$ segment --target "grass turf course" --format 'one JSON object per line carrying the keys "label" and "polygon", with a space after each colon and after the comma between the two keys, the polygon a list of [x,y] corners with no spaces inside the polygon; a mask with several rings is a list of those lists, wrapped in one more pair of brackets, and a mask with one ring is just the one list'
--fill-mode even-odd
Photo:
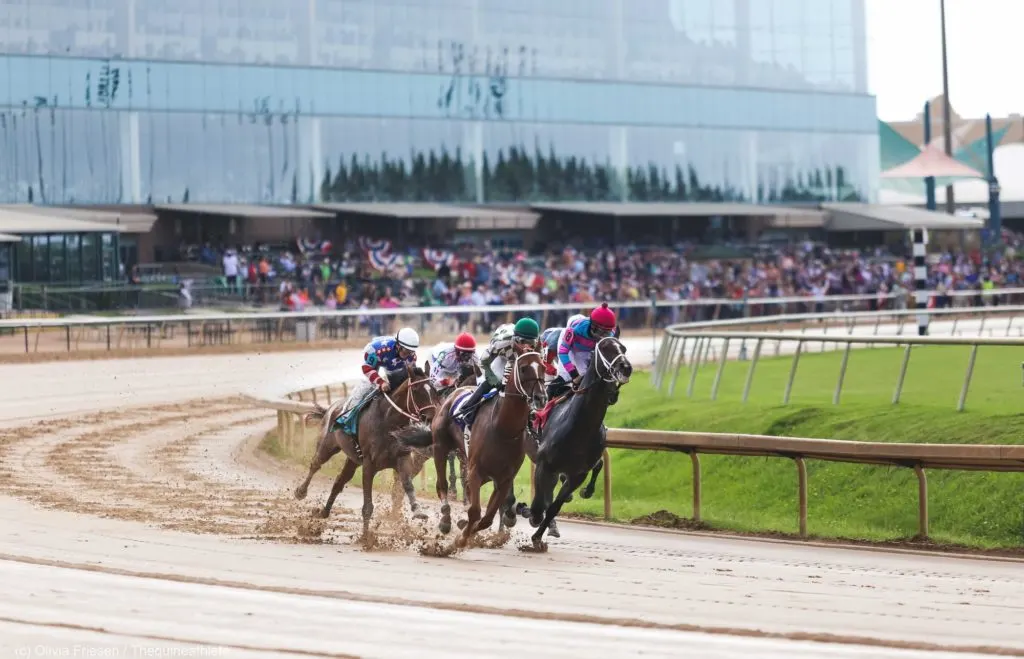
{"label": "grass turf course", "polygon": [[[708,364],[699,371],[693,399],[684,396],[690,375],[684,368],[672,398],[651,388],[647,374],[639,373],[623,391],[619,404],[610,409],[606,425],[614,427],[730,432],[871,441],[992,444],[1024,442],[1020,365],[1024,352],[1017,348],[984,347],[979,350],[965,412],[954,411],[970,351],[965,347],[914,347],[899,405],[890,404],[902,357],[902,349],[853,349],[839,406],[831,405],[841,357],[839,352],[816,353],[802,354],[789,406],[780,404],[793,357],[762,358],[757,367],[748,404],[740,403],[749,362],[727,362],[716,402],[708,399],[717,364]],[[917,481],[911,469],[808,461],[808,532],[814,536],[877,541],[905,539],[917,533]],[[982,548],[1018,547],[1024,543],[1024,475],[932,470],[928,472],[931,536],[936,542]],[[752,532],[797,533],[796,467],[791,460],[702,455],[702,519],[713,528]],[[614,518],[625,522],[662,510],[683,517],[691,516],[691,471],[689,457],[681,453],[612,451]],[[603,514],[603,486],[600,479],[596,495],[588,501],[577,498],[564,511],[595,516]],[[270,453],[308,465],[309,454],[288,455],[271,435],[263,445]],[[520,500],[529,496],[528,471],[524,467],[516,484]],[[425,495],[433,499],[433,467],[428,462]],[[335,474],[340,463],[326,466],[325,472]]]}

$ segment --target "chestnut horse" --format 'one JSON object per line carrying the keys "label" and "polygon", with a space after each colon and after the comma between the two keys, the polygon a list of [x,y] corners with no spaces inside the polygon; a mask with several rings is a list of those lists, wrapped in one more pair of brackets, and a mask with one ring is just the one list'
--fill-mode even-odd
{"label": "chestnut horse", "polygon": [[[458,388],[444,402],[432,425],[435,467],[437,472],[437,492],[442,504],[442,517],[439,527],[443,534],[451,531],[451,522],[448,486],[444,468],[444,459],[452,449],[464,455],[468,452],[467,484],[470,500],[467,523],[458,544],[463,547],[476,532],[490,527],[498,511],[502,507],[501,527],[514,525],[516,520],[515,509],[503,505],[509,498],[517,474],[525,458],[524,436],[531,410],[537,410],[547,402],[541,354],[533,351],[513,352],[513,360],[506,366],[501,393],[481,403],[471,429],[468,447],[465,446],[463,431],[451,415],[452,407],[472,393],[472,388]],[[485,513],[481,519],[480,487],[487,482],[494,482],[494,488]]]}
{"label": "chestnut horse", "polygon": [[336,478],[326,503],[319,513],[322,518],[328,517],[335,500],[354,475],[357,467],[362,467],[363,506],[362,510],[364,537],[368,530],[373,510],[373,481],[377,472],[394,468],[409,500],[410,506],[417,518],[426,518],[419,510],[412,479],[423,463],[415,459],[413,448],[425,449],[430,446],[429,437],[424,441],[408,431],[410,425],[415,429],[431,422],[437,409],[437,396],[422,369],[409,366],[400,384],[389,394],[380,392],[361,410],[356,438],[346,434],[336,425],[346,401],[340,399],[326,408],[316,405],[314,411],[304,415],[304,422],[320,421],[319,441],[306,478],[295,490],[296,499],[304,499],[313,476],[337,452],[345,452],[346,462]]}

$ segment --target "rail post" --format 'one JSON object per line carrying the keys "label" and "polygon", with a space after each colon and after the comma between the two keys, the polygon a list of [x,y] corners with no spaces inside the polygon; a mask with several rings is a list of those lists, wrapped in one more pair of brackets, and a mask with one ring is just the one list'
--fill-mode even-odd
{"label": "rail post", "polygon": [[894,405],[899,403],[911,354],[912,344],[908,343],[905,347],[904,353],[896,385],[892,399],[892,404]]}
{"label": "rail post", "polygon": [[692,517],[694,522],[701,522],[701,498],[702,492],[701,465],[699,455],[695,449],[689,452],[692,470]]}
{"label": "rail post", "polygon": [[702,337],[699,337],[696,343],[694,354],[694,359],[691,359],[690,370],[690,379],[687,390],[687,397],[692,399],[700,364],[701,346],[704,341],[710,341]]}
{"label": "rail post", "polygon": [[976,344],[972,346],[963,384],[959,398],[957,408],[958,413],[964,410],[970,384],[972,377],[979,345]]}
{"label": "rail post", "polygon": [[602,456],[604,463],[604,472],[603,476],[604,482],[604,518],[609,521],[612,517],[612,480],[610,455],[607,449],[605,449]]}
{"label": "rail post", "polygon": [[784,405],[789,404],[792,390],[802,348],[804,342],[801,340],[797,342],[797,347],[795,351],[791,368],[784,393],[783,402]]}
{"label": "rail post", "polygon": [[833,405],[839,405],[841,394],[849,359],[850,352],[852,347],[852,343],[847,342],[841,362],[840,369],[833,398]]}
{"label": "rail post", "polygon": [[680,350],[677,356],[673,375],[668,388],[668,395],[673,396],[681,370],[686,360],[685,346],[686,338],[684,337]]}
{"label": "rail post", "polygon": [[753,378],[755,369],[758,362],[763,344],[764,339],[758,339],[755,344],[755,348],[748,371],[743,393],[742,400],[743,403],[747,403],[752,385]]}
{"label": "rail post", "polygon": [[716,400],[721,379],[723,374],[727,359],[730,339],[726,338],[723,343],[721,356],[719,362],[718,368],[712,385],[711,396],[712,401]]}
{"label": "rail post", "polygon": [[654,357],[652,373],[652,385],[656,390],[660,390],[662,365],[667,351],[667,347],[670,341],[670,333],[665,333],[660,347]]}
{"label": "rail post", "polygon": [[806,466],[803,457],[799,456],[793,458],[797,466],[798,474],[799,521],[799,535],[803,538],[807,538],[807,477]]}
{"label": "rail post", "polygon": [[918,485],[918,509],[919,539],[925,539],[929,536],[928,494],[927,476],[923,468],[919,465],[915,465],[914,470],[917,477]]}

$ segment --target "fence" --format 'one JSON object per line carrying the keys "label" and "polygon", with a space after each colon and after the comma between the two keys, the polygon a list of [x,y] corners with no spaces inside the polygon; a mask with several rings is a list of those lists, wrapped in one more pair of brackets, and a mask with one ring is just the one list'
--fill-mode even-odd
{"label": "fence", "polygon": [[[917,480],[918,537],[927,538],[929,531],[927,469],[972,470],[995,472],[1024,472],[1024,446],[885,443],[754,435],[621,429],[611,428],[607,433],[609,449],[682,452],[689,455],[692,469],[692,519],[701,522],[702,477],[700,454],[708,454],[753,457],[773,457],[793,460],[796,467],[799,535],[807,538],[808,502],[808,479],[805,461],[809,459],[855,464],[893,466],[914,469]],[[305,400],[332,400],[331,386],[320,386],[282,397],[266,396],[248,396],[249,400],[259,407],[277,411],[278,435],[286,445],[294,446],[301,414],[313,410],[313,404]],[[604,517],[611,520],[613,508],[612,455],[606,450],[604,454]],[[533,488],[533,468],[531,464],[531,497]],[[334,393],[343,391],[335,384]]]}
{"label": "fence", "polygon": [[[426,337],[441,340],[465,329],[487,335],[498,323],[511,321],[517,315],[531,315],[544,327],[564,324],[571,314],[588,312],[594,303],[578,304],[464,306],[446,307],[410,307],[395,309],[350,309],[333,311],[225,313],[132,316],[70,317],[55,319],[0,319],[0,353],[50,353],[82,351],[145,350],[167,348],[194,348],[213,345],[305,343],[367,338],[396,330],[399,321],[416,326]],[[849,312],[849,307],[877,305],[878,296],[850,295],[813,300],[805,297],[785,298],[753,298],[745,300],[708,299],[692,301],[635,301],[615,304],[623,330],[654,330],[664,325],[675,327],[681,319],[693,324],[726,320],[742,324],[771,318],[775,322],[799,322],[807,315],[778,313],[791,309],[808,310],[822,306],[835,312],[832,317],[859,318],[858,313],[866,313],[875,318],[874,312]],[[998,292],[1002,299],[1024,293],[1024,289],[1007,289]],[[994,305],[980,307],[986,312],[999,313],[1012,307]],[[953,299],[967,302],[981,300],[973,291]],[[975,307],[957,307],[946,311],[960,314]]]}
{"label": "fence", "polygon": [[[718,365],[711,387],[711,400],[716,400],[731,347],[738,347],[735,358],[747,359],[747,342],[754,344],[741,400],[747,404],[756,368],[766,342],[774,342],[775,355],[779,357],[784,343],[795,344],[791,366],[782,397],[782,404],[789,404],[800,358],[808,345],[819,344],[822,352],[829,345],[844,349],[831,402],[837,406],[840,401],[852,346],[904,346],[903,356],[892,399],[894,405],[900,400],[913,346],[936,345],[967,346],[971,348],[956,409],[961,412],[965,407],[979,346],[1024,346],[1024,322],[1014,328],[1014,318],[1024,314],[1024,307],[990,307],[979,309],[965,320],[963,310],[954,309],[902,311],[866,314],[794,316],[742,321],[745,326],[764,326],[781,322],[801,320],[805,323],[799,332],[731,331],[715,331],[719,328],[738,325],[734,320],[700,325],[677,325],[666,328],[652,374],[653,385],[660,390],[667,380],[668,395],[673,395],[683,366],[687,364],[687,348],[690,352],[689,363],[690,375],[686,395],[693,397],[699,369],[717,354]],[[951,318],[953,322],[949,336],[902,336],[907,318],[923,314],[933,319]],[[1004,336],[999,338],[990,335],[1004,330],[989,323],[989,337],[981,337],[991,316],[1007,316]],[[957,336],[957,326],[967,320],[979,323],[977,337]],[[868,319],[874,323],[873,335],[859,336],[854,334],[857,319]],[[885,318],[897,321],[899,331],[894,335],[878,335]],[[807,333],[807,321],[822,321],[823,333]],[[828,321],[833,321],[838,332],[828,333]],[[1018,337],[1010,337],[1015,328]]]}

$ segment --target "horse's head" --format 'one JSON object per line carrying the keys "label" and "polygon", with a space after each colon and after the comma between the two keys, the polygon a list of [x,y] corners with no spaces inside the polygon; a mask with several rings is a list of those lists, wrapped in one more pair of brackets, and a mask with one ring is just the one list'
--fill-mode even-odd
{"label": "horse's head", "polygon": [[424,370],[414,365],[407,365],[406,370],[406,377],[394,393],[393,398],[396,404],[400,407],[402,412],[414,420],[426,423],[431,422],[438,408],[438,395]]}
{"label": "horse's head", "polygon": [[532,409],[539,410],[547,403],[547,394],[544,379],[544,369],[541,354],[535,351],[514,352],[514,361],[508,377],[509,381],[506,384],[505,395],[517,395],[527,400]]}
{"label": "horse's head", "polygon": [[626,355],[626,347],[616,338],[610,336],[600,339],[596,344],[591,366],[598,378],[609,386],[609,404],[617,403],[620,388],[629,382],[632,374],[632,366]]}

